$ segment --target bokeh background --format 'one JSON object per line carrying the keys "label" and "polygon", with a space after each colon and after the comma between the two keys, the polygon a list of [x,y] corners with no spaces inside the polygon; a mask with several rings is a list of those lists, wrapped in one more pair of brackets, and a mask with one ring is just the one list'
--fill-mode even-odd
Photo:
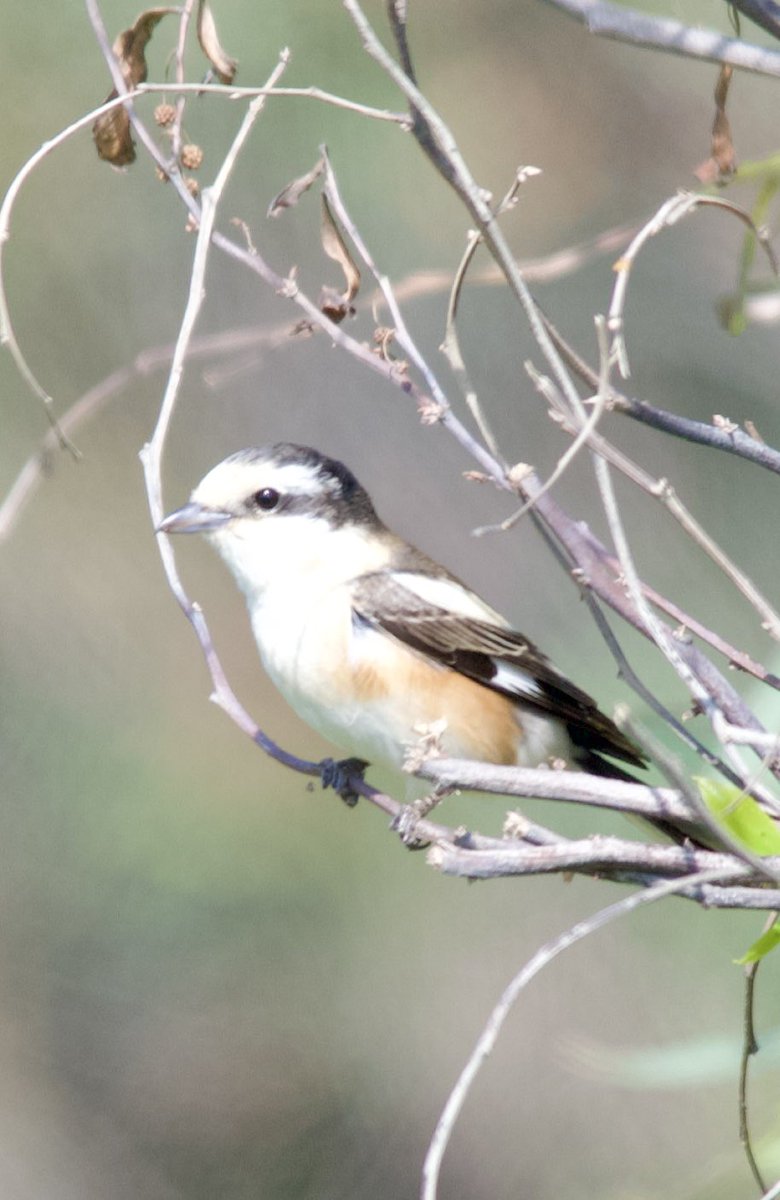
{"label": "bokeh background", "polygon": [[[61,453],[0,549],[0,753],[0,1191],[11,1200],[388,1198],[416,1195],[422,1155],[446,1095],[502,986],[539,944],[621,893],[593,882],[537,879],[472,886],[436,876],[365,803],[353,810],[264,759],[210,702],[201,653],[162,579],[137,456],[152,430],[165,380],[165,353],[179,327],[194,243],[172,189],[159,183],[145,158],[123,174],[99,162],[85,131],[43,162],[19,195],[5,256],[8,298],[19,341],[61,413],[119,368],[131,368],[124,386],[77,432],[78,464]],[[707,913],[675,900],[608,929],[558,960],[523,996],[466,1107],[444,1169],[443,1197],[735,1197],[755,1194],[738,1148],[736,1087],[743,983],[734,959],[761,930],[761,917]],[[462,480],[470,461],[438,428],[420,428],[412,403],[318,337],[279,339],[298,314],[235,264],[212,253],[199,335],[256,330],[250,348],[200,357],[189,365],[165,463],[166,504],[177,506],[208,467],[239,446],[282,438],[307,442],[345,459],[370,486],[383,516],[474,584],[607,706],[627,696],[582,604],[527,522],[502,539],[470,537],[472,528],[508,515],[506,498]],[[542,167],[505,225],[519,258],[537,257],[648,215],[708,156],[715,68],[598,40],[536,0],[430,0],[411,5],[411,31],[421,85],[449,122],[479,182],[501,195],[521,163]],[[246,220],[261,251],[283,273],[294,265],[311,294],[339,273],[321,257],[315,196],[276,222],[264,217],[271,196],[311,165],[326,141],[347,203],[382,267],[393,279],[456,266],[469,223],[453,197],[399,130],[301,99],[270,103],[234,175],[219,221]],[[779,444],[777,330],[755,326],[735,340],[717,322],[717,301],[735,288],[742,227],[711,212],[655,239],[637,270],[627,314],[635,393],[688,415],[753,420],[769,442]],[[0,14],[1,174],[4,186],[41,143],[103,99],[109,80],[83,7],[6,1]],[[288,85],[315,84],[372,104],[401,107],[393,88],[366,56],[344,11],[325,0],[223,0],[215,9],[223,44],[240,58],[240,83],[262,83],[283,46],[292,48]],[[673,482],[696,513],[772,596],[777,592],[776,478],[611,418],[609,435]],[[463,299],[462,335],[470,369],[508,457],[548,471],[564,447],[521,367],[535,349],[503,289],[471,286]],[[772,653],[753,616],[655,508],[623,492],[637,559],[647,580],[771,665]],[[306,756],[330,751],[289,713],[259,671],[241,599],[209,548],[191,539],[176,548],[187,585],[204,606],[236,692],[275,738]],[[766,963],[757,1020],[765,1042],[751,1092],[759,1152],[769,1175],[778,1168],[777,967]],[[46,431],[44,415],[5,353],[0,359],[0,492],[4,495]],[[574,342],[593,352],[593,314],[606,308],[612,278],[610,255],[536,292]],[[733,88],[731,115],[740,159],[762,158],[777,146],[777,83],[740,75]],[[203,182],[214,176],[242,108],[204,97],[188,106],[186,136],[204,146]],[[436,292],[405,307],[418,341],[450,385],[438,351],[447,296]],[[560,500],[602,532],[603,522],[584,463],[556,488]],[[687,700],[656,656],[629,636],[631,658],[676,712]],[[446,818],[497,831],[505,808],[498,798],[448,800]],[[528,805],[529,812],[565,831],[588,831],[593,815]],[[677,3],[671,16],[727,25],[725,5]],[[150,79],[161,79],[174,32],[162,23],[149,50]],[[136,19],[137,6],[106,0],[102,10],[112,36]],[[368,338],[373,321],[365,303],[353,328]],[[380,4],[367,9],[389,44]],[[194,45],[188,60],[192,80],[203,70]]]}

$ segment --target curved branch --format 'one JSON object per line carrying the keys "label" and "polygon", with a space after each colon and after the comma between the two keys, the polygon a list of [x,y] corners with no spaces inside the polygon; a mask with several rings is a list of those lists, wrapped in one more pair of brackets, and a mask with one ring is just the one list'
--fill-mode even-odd
{"label": "curved branch", "polygon": [[[552,961],[571,946],[615,920],[638,908],[679,892],[684,887],[678,879],[655,884],[645,891],[636,892],[580,922],[546,944],[525,964],[508,985],[494,1008],[445,1105],[431,1140],[423,1166],[421,1200],[436,1200],[441,1164],[454,1127],[480,1068],[495,1046],[505,1020],[524,988]],[[693,882],[700,887],[713,880],[713,872],[704,871],[693,877]]]}

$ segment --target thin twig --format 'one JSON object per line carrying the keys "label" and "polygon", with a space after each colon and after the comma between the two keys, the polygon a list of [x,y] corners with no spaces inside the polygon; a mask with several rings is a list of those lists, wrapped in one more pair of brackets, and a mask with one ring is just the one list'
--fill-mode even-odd
{"label": "thin twig", "polygon": [[[397,85],[409,100],[413,116],[413,133],[420,147],[446,181],[455,190],[474,220],[486,246],[502,271],[512,292],[521,305],[533,335],[551,369],[555,380],[570,403],[577,404],[578,397],[559,355],[539,317],[536,304],[500,227],[489,201],[489,194],[477,184],[467,166],[452,134],[444,121],[415,84],[412,74],[397,64],[376,35],[357,0],[342,0],[354,24],[365,50]],[[405,45],[405,37],[400,6],[390,4],[388,12],[397,39]]]}
{"label": "thin twig", "polygon": [[[441,1164],[455,1125],[479,1070],[495,1046],[504,1023],[521,992],[537,975],[565,950],[619,918],[641,907],[672,895],[686,885],[678,879],[655,884],[644,891],[637,891],[573,926],[538,950],[509,983],[492,1012],[448,1099],[437,1124],[425,1158],[422,1175],[421,1200],[436,1200]],[[687,882],[700,886],[719,878],[716,871],[703,871],[690,877]]]}
{"label": "thin twig", "polygon": [[[748,1077],[750,1060],[757,1052],[759,1048],[755,1033],[754,1020],[754,1003],[756,978],[761,959],[745,965],[745,983],[743,1013],[743,1040],[739,1079],[739,1136],[753,1177],[761,1192],[766,1192],[767,1187],[754,1153],[749,1126],[748,1103]],[[778,914],[774,913],[768,919],[764,927],[764,934],[778,921]]]}
{"label": "thin twig", "polygon": [[[597,394],[594,400],[590,414],[585,421],[580,424],[578,431],[566,451],[561,455],[552,472],[542,483],[539,492],[529,499],[518,509],[500,523],[478,527],[473,530],[473,535],[479,537],[489,533],[507,532],[538,504],[539,500],[557,483],[569,467],[574,459],[589,442],[605,410],[606,401],[603,395]],[[540,375],[530,361],[526,361],[525,368],[535,387],[549,402],[561,407],[562,398],[552,382],[548,377]]]}
{"label": "thin twig", "polygon": [[[470,231],[467,237],[467,244],[455,274],[450,292],[445,321],[445,335],[440,348],[447,358],[482,437],[495,458],[501,458],[496,440],[472,383],[461,350],[457,330],[457,317],[460,299],[466,276],[482,237],[476,231]],[[514,206],[520,189],[527,179],[539,173],[536,168],[526,167],[518,170],[512,185],[499,206],[499,212],[503,212]]]}
{"label": "thin twig", "polygon": [[154,162],[167,177],[195,221],[200,219],[200,207],[187,188],[176,161],[166,159],[159,149],[154,139],[136,113],[134,105],[134,96],[129,90],[111,45],[97,0],[85,0],[86,9],[97,41],[109,69],[118,98],[124,105],[127,111],[133,131],[142,143]]}
{"label": "thin twig", "polygon": [[[630,596],[646,630],[688,689],[703,713],[713,722],[718,706],[716,695],[703,681],[700,674],[693,670],[667,628],[656,616],[644,596],[620,515],[607,461],[596,452],[594,456],[594,468],[611,534]],[[771,811],[777,808],[777,799],[766,789],[748,783],[749,775],[735,751],[726,746],[726,756],[739,775],[744,787]]]}
{"label": "thin twig", "polygon": [[52,456],[62,445],[63,436],[69,440],[80,425],[129,385],[136,373],[133,367],[125,367],[113,372],[93,388],[88,391],[59,418],[57,428],[49,428],[38,449],[23,465],[0,506],[0,545],[11,535],[23,511],[49,468]]}
{"label": "thin twig", "polygon": [[596,598],[587,587],[583,587],[583,596],[600,633],[618,668],[618,676],[639,696],[652,712],[656,713],[684,744],[693,750],[701,760],[716,770],[737,787],[741,786],[741,781],[734,771],[692,733],[689,727],[677,718],[655,695],[634,671]]}
{"label": "thin twig", "polygon": [[[592,448],[649,496],[661,502],[669,513],[691,539],[719,568],[748,601],[762,619],[762,627],[776,640],[780,640],[780,615],[746,573],[736,564],[707,532],[683,503],[669,480],[654,478],[626,454],[614,446],[592,428],[588,428],[587,439]],[[562,420],[558,424],[574,437],[573,448],[581,445],[584,427],[577,428]]]}
{"label": "thin twig", "polygon": [[[614,409],[643,424],[690,442],[729,453],[780,474],[780,451],[757,439],[738,427],[709,424],[658,408],[646,401],[625,395],[612,386],[609,405]],[[598,383],[598,374],[567,341],[546,314],[540,309],[545,326],[567,364],[584,382],[588,387],[595,390]]]}
{"label": "thin twig", "polygon": [[[730,665],[755,678],[773,689],[780,690],[780,677],[769,671],[744,651],[739,650],[672,601],[660,594],[649,585],[642,583],[643,593],[653,605],[673,619],[681,628],[701,639],[726,658]],[[768,748],[770,740],[774,740],[774,736],[757,729],[744,731],[746,741],[756,738],[754,744],[764,749]],[[605,560],[618,575],[620,568],[617,558],[607,553]]]}
{"label": "thin twig", "polygon": [[481,240],[480,235],[471,230],[467,236],[467,244],[455,274],[450,293],[445,321],[445,335],[440,348],[445,355],[460,387],[468,408],[471,412],[481,436],[496,459],[500,457],[498,444],[480,403],[463,358],[457,334],[456,318],[460,295],[468,268],[472,261]]}
{"label": "thin twig", "polygon": [[609,363],[616,362],[623,377],[628,377],[630,373],[627,351],[624,338],[624,312],[632,269],[639,253],[649,239],[703,207],[716,207],[724,210],[747,225],[766,251],[773,270],[777,273],[777,264],[766,234],[759,230],[746,210],[722,197],[682,192],[665,201],[632,240],[615,265],[615,281],[606,324],[612,337],[609,355]]}
{"label": "thin twig", "polygon": [[[265,96],[258,96],[250,105],[213,185],[203,191],[201,215],[194,255],[188,297],[158,418],[152,437],[141,453],[150,511],[155,529],[163,518],[161,470],[162,456],[182,377],[190,341],[205,295],[205,273],[219,198],[255,121],[265,105]],[[212,698],[232,719],[270,755],[279,761],[307,774],[319,774],[319,765],[300,760],[282,750],[264,734],[239,703],[228,683],[215,651],[205,619],[199,606],[189,599],[180,580],[169,538],[160,534],[158,540],[163,565],[171,590],[193,626],[204,653],[214,687]],[[269,86],[273,85],[286,66],[287,57],[283,55],[272,74]]]}
{"label": "thin twig", "polygon": [[450,409],[450,404],[435,374],[419,350],[411,336],[397,301],[388,277],[380,271],[368,247],[344,205],[326,148],[320,147],[325,166],[324,177],[324,187],[325,193],[379,287],[382,293],[393,321],[396,339],[423,377],[436,405],[440,408],[439,419],[443,419]]}
{"label": "thin twig", "polygon": [[[177,87],[184,83],[185,69],[185,50],[187,37],[194,7],[196,0],[185,0],[181,13],[174,56],[175,70],[175,78]],[[171,148],[172,156],[176,163],[180,161],[182,141],[182,127],[186,105],[186,95],[179,94],[176,105],[176,114],[171,133]]]}
{"label": "thin twig", "polygon": [[[187,351],[201,307],[205,298],[205,273],[219,200],[241,150],[265,104],[265,95],[260,95],[250,104],[240,127],[212,185],[203,190],[201,211],[187,303],[176,344],[168,382],[151,442],[143,450],[152,519],[156,527],[164,516],[161,497],[161,459],[183,372]],[[284,53],[272,74],[271,81],[275,82],[287,66],[288,56]],[[164,545],[169,540],[161,536],[160,545]]]}
{"label": "thin twig", "polygon": [[123,104],[123,97],[116,97],[92,110],[72,123],[46,142],[28,159],[17,173],[6,192],[0,211],[0,345],[7,346],[21,377],[33,393],[43,402],[46,414],[61,446],[70,446],[69,441],[60,424],[53,414],[53,398],[38,380],[22,352],[15,334],[9,308],[5,286],[4,247],[10,236],[10,222],[16,200],[23,185],[46,156],[80,130],[94,123],[95,119]]}
{"label": "thin twig", "polygon": [[303,87],[243,87],[212,83],[188,83],[178,80],[174,83],[145,82],[134,88],[134,95],[174,93],[184,96],[191,94],[199,95],[208,94],[235,101],[262,96],[269,98],[299,98],[310,99],[375,120],[392,123],[408,130],[410,123],[408,113],[381,109],[354,101],[315,86]]}

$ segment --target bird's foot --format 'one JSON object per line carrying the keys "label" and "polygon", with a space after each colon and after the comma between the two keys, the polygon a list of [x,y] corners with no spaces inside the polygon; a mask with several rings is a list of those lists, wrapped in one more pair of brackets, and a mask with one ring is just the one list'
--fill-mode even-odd
{"label": "bird's foot", "polygon": [[354,782],[356,777],[362,779],[369,763],[357,757],[351,757],[341,760],[326,758],[319,763],[321,783],[324,789],[332,788],[349,807],[355,807],[359,798],[359,794],[355,789]]}

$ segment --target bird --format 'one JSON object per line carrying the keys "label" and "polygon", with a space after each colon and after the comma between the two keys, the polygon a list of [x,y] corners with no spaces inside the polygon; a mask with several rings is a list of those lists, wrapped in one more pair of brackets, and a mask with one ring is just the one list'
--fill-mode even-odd
{"label": "bird", "polygon": [[162,519],[158,533],[202,533],[220,554],[244,595],[257,647],[267,675],[297,714],[330,742],[367,763],[399,768],[427,736],[443,756],[507,765],[561,767],[619,779],[635,779],[621,764],[640,769],[647,764],[643,753],[598,706],[588,694],[566,678],[539,649],[453,574],[388,528],[379,517],[368,493],[346,465],[310,447],[286,442],[239,450],[211,469],[192,492],[188,502]]}

